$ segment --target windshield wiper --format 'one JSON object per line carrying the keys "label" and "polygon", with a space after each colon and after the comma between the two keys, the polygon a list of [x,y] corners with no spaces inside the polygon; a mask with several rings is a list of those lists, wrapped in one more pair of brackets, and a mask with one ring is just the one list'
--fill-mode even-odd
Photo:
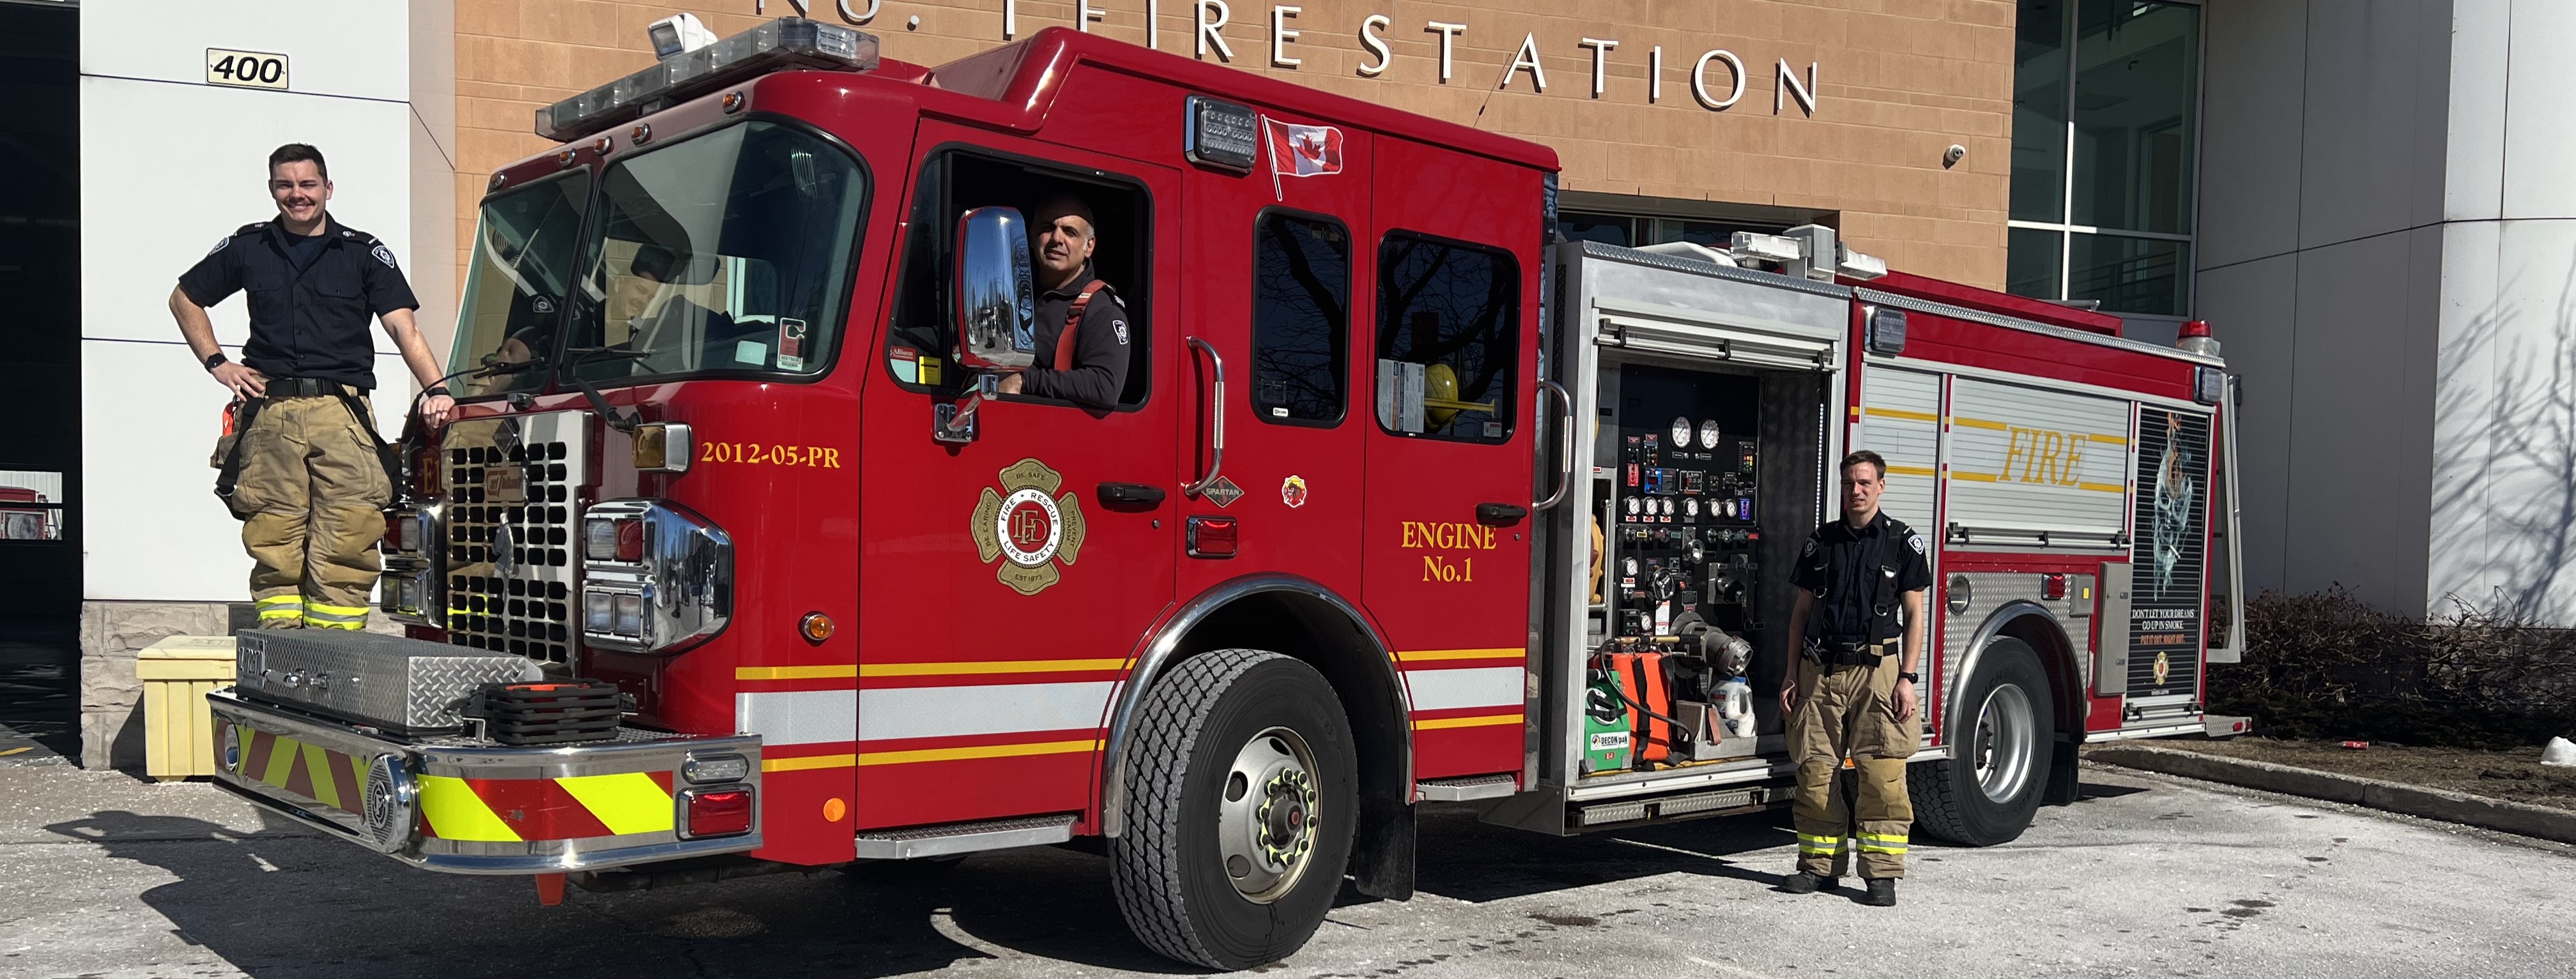
{"label": "windshield wiper", "polygon": [[640,408],[632,415],[622,413],[609,404],[596,386],[579,374],[578,367],[590,360],[624,359],[633,360],[647,356],[646,352],[604,346],[567,349],[564,375],[575,385],[595,411],[599,413],[610,427],[619,431],[631,433],[641,421]]}

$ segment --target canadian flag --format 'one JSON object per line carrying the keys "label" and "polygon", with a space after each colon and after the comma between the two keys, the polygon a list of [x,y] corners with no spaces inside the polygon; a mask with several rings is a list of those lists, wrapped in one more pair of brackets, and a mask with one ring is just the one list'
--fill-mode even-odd
{"label": "canadian flag", "polygon": [[1340,173],[1343,168],[1343,134],[1337,127],[1298,125],[1266,119],[1271,167],[1275,176],[1305,177]]}

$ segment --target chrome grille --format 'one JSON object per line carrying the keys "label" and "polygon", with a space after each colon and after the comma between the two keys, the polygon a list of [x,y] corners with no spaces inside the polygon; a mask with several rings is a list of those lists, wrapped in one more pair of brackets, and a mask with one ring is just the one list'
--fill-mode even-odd
{"label": "chrome grille", "polygon": [[577,530],[586,472],[586,441],[580,416],[559,414],[452,425],[445,444],[448,563],[446,628],[450,644],[525,656],[542,662],[569,663],[575,646],[574,616]]}

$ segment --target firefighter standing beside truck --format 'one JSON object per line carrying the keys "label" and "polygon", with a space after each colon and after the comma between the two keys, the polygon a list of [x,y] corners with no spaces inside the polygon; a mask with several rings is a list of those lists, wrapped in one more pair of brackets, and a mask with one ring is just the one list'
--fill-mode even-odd
{"label": "firefighter standing beside truck", "polygon": [[[1097,242],[1094,212],[1077,197],[1061,194],[1047,198],[1033,211],[1035,271],[1040,292],[1035,329],[1034,362],[1023,371],[1001,379],[1002,393],[1064,399],[1096,412],[1114,409],[1123,392],[1129,368],[1129,332],[1123,301],[1093,273],[1090,260]],[[1069,350],[1063,334],[1073,333]]]}
{"label": "firefighter standing beside truck", "polygon": [[[376,546],[384,531],[382,513],[392,490],[364,395],[376,385],[367,319],[380,318],[413,375],[429,389],[420,411],[431,424],[442,424],[454,404],[412,316],[418,304],[390,250],[370,234],[340,225],[325,209],[333,190],[321,152],[306,144],[287,144],[270,154],[268,188],[279,212],[275,219],[243,226],[182,275],[168,302],[184,338],[205,369],[236,396],[235,432],[220,443],[212,463],[221,470],[216,490],[243,525],[243,545],[256,564],[249,579],[260,628],[363,628],[380,564]],[[240,291],[249,292],[249,334],[239,364],[222,354],[205,309]]]}
{"label": "firefighter standing beside truck", "polygon": [[[1797,776],[1793,821],[1798,840],[1797,870],[1784,881],[1782,890],[1799,895],[1834,886],[1848,866],[1846,839],[1857,851],[1870,905],[1893,906],[1896,880],[1902,877],[1912,815],[1906,763],[1920,741],[1918,670],[1923,648],[1926,593],[1932,581],[1924,538],[1879,510],[1879,499],[1885,489],[1885,462],[1867,449],[1846,456],[1840,467],[1843,516],[1816,529],[1804,546],[1792,579],[1798,588],[1787,648],[1801,651],[1783,677],[1781,697]],[[1844,758],[1851,758],[1858,777],[1857,798],[1845,798],[1835,786]]]}

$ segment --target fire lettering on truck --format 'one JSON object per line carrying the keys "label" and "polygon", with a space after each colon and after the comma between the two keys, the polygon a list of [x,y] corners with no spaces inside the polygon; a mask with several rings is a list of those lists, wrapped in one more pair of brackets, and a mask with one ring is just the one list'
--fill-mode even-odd
{"label": "fire lettering on truck", "polygon": [[1069,492],[1053,496],[1062,484],[1062,476],[1035,458],[1024,458],[999,473],[1000,490],[984,487],[971,517],[970,529],[983,563],[997,563],[996,579],[1024,596],[1037,594],[1062,579],[1056,564],[1074,565],[1085,539],[1086,525],[1077,497]]}
{"label": "fire lettering on truck", "polygon": [[2074,487],[2080,483],[2080,466],[2084,456],[2082,447],[2089,438],[2084,434],[2013,426],[2009,429],[2006,456],[2001,476],[2006,480]]}
{"label": "fire lettering on truck", "polygon": [[[1493,550],[1497,545],[1494,529],[1477,524],[1415,521],[1400,521],[1401,548],[1408,550],[1451,551]],[[1473,556],[1427,553],[1422,556],[1422,582],[1465,583],[1473,581]]]}

